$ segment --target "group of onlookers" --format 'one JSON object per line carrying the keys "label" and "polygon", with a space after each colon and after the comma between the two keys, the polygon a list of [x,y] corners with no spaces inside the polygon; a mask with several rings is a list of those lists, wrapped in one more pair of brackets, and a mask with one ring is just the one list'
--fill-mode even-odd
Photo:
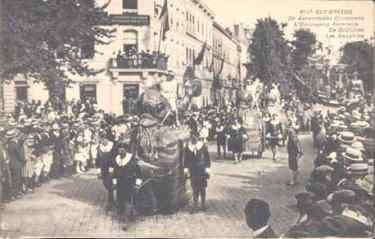
{"label": "group of onlookers", "polygon": [[[375,153],[374,132],[370,125],[370,114],[373,109],[373,104],[358,104],[358,102],[349,102],[348,104],[333,111],[315,110],[311,118],[311,126],[315,156],[313,160],[314,168],[305,187],[305,191],[295,195],[299,216],[297,222],[282,236],[287,238],[322,237],[361,237],[365,238],[373,236],[375,217],[373,186],[373,173]],[[279,237],[272,228],[269,222],[271,215],[269,204],[265,201],[260,199],[251,199],[246,206],[245,213],[248,225],[254,230],[254,236],[261,238],[274,238]],[[298,149],[293,156],[297,156],[296,164],[298,170],[298,159],[304,153]],[[290,158],[289,143],[293,137],[289,136],[288,142],[289,166],[293,173],[293,165],[290,165]],[[296,178],[292,179],[294,184],[300,183]]]}

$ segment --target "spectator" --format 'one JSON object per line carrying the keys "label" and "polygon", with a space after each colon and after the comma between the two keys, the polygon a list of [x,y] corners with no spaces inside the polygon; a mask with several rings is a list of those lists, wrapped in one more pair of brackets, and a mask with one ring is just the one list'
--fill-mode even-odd
{"label": "spectator", "polygon": [[258,199],[251,199],[247,204],[245,210],[245,214],[246,220],[248,227],[252,229],[253,231],[254,238],[278,238],[278,237],[275,233],[272,228],[268,223],[271,215],[270,210],[268,203],[262,200]]}

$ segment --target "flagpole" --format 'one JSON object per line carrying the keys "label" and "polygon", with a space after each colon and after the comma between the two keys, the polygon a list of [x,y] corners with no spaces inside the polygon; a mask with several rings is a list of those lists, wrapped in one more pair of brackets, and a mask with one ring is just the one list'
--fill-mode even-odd
{"label": "flagpole", "polygon": [[158,57],[160,55],[160,51],[162,38],[162,34],[163,28],[165,26],[161,26],[160,28],[159,37],[158,49],[157,53],[158,51]]}

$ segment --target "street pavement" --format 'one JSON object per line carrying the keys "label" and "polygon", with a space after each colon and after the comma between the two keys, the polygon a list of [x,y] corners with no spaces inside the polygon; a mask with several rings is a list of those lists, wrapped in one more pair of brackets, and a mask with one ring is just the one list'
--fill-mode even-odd
{"label": "street pavement", "polygon": [[67,178],[53,180],[39,188],[33,194],[29,194],[18,200],[7,204],[0,214],[0,238],[13,238],[23,236],[48,237],[159,237],[218,238],[251,237],[252,233],[246,224],[243,211],[247,201],[251,198],[262,198],[270,203],[272,216],[271,224],[276,232],[280,234],[285,232],[296,220],[297,216],[294,195],[304,190],[304,186],[312,168],[313,149],[311,135],[301,135],[300,138],[305,154],[300,163],[301,171],[301,183],[294,187],[285,186],[289,178],[289,173],[285,148],[280,149],[279,162],[273,162],[269,151],[264,152],[263,159],[250,159],[234,165],[232,159],[220,160],[216,159],[215,144],[210,145],[209,149],[212,161],[211,176],[208,189],[208,211],[191,215],[189,205],[173,215],[160,215],[145,217],[138,217],[136,221],[131,224],[128,231],[124,231],[116,216],[105,212],[106,194],[104,188],[95,171]]}

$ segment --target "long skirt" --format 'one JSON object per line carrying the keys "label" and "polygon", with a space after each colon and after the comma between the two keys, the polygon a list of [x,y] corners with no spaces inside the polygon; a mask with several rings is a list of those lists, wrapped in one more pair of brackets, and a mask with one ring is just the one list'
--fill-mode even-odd
{"label": "long skirt", "polygon": [[44,167],[42,155],[40,156],[33,161],[33,172],[35,175],[36,176],[40,176],[42,172]]}
{"label": "long skirt", "polygon": [[30,178],[32,177],[34,172],[33,161],[29,160],[26,160],[26,161],[22,169],[22,177],[26,178]]}

